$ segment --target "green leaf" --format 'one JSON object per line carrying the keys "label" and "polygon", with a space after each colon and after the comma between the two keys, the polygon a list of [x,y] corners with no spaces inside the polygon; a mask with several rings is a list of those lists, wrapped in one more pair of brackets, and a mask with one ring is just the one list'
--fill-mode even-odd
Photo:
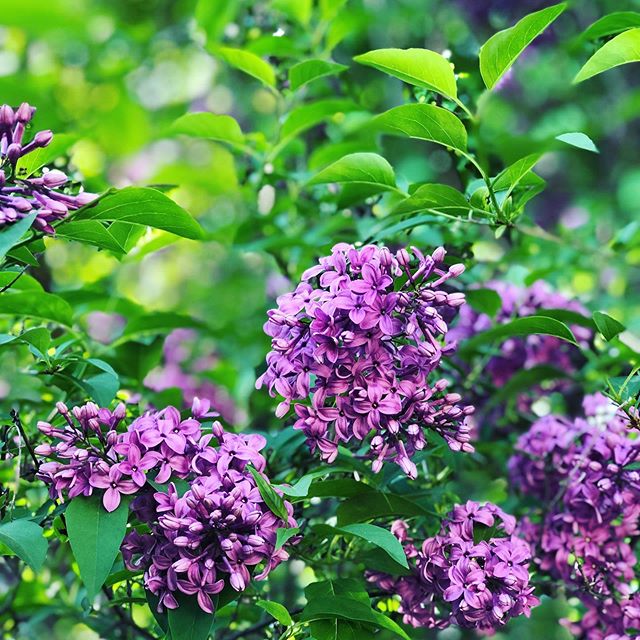
{"label": "green leaf", "polygon": [[618,35],[614,38],[603,45],[585,64],[580,70],[574,79],[574,83],[579,83],[610,69],[628,63],[640,61],[640,28],[634,28]]}
{"label": "green leaf", "polygon": [[21,157],[16,164],[16,174],[19,178],[24,179],[30,176],[42,167],[51,163],[60,157],[66,154],[70,148],[77,140],[77,136],[66,134],[56,134],[51,141],[46,147],[40,147]]}
{"label": "green leaf", "polygon": [[354,57],[355,61],[365,65],[373,67],[383,72],[398,78],[410,84],[432,90],[453,100],[457,100],[457,89],[455,76],[451,63],[439,54],[431,50],[415,48],[405,49],[390,48],[376,50]]}
{"label": "green leaf", "polygon": [[302,614],[302,620],[307,621],[338,618],[367,623],[379,628],[383,628],[406,640],[411,640],[404,630],[395,622],[371,608],[371,606],[360,601],[341,596],[325,595],[309,601]]}
{"label": "green leaf", "polygon": [[468,304],[476,311],[487,315],[494,318],[502,306],[502,300],[499,294],[494,289],[481,288],[477,289],[468,289],[465,293],[465,298]]}
{"label": "green leaf", "polygon": [[288,513],[283,499],[274,489],[265,477],[250,464],[248,468],[254,479],[259,490],[260,494],[268,508],[272,511],[273,514],[280,518],[283,522],[287,523],[289,519]]}
{"label": "green leaf", "polygon": [[467,143],[467,134],[464,126],[460,120],[448,110],[436,106],[424,104],[409,104],[396,107],[374,118],[372,125],[387,133],[434,142],[466,153]]}
{"label": "green leaf", "polygon": [[73,312],[71,306],[63,299],[56,295],[39,291],[9,292],[0,293],[0,315],[10,315],[25,316],[48,320],[67,326],[71,326]]}
{"label": "green leaf", "polygon": [[536,165],[544,153],[534,153],[521,158],[501,172],[494,180],[492,186],[495,191],[507,190],[509,195],[530,172],[532,168]]}
{"label": "green leaf", "polygon": [[[209,614],[202,610],[198,604],[196,596],[188,596],[182,593],[176,592],[175,596],[178,602],[178,607],[174,609],[168,609],[167,612],[169,629],[171,633],[171,640],[206,640],[209,636],[214,619],[214,615]],[[215,607],[217,603],[217,598],[214,594],[213,598]]]}
{"label": "green leaf", "polygon": [[557,140],[578,148],[596,153],[600,152],[592,140],[585,134],[581,132],[569,132],[556,136]]}
{"label": "green leaf", "polygon": [[395,175],[392,167],[386,159],[376,153],[355,153],[345,156],[322,170],[311,179],[307,184],[312,185],[332,183],[351,183],[396,188]]}
{"label": "green leaf", "polygon": [[339,527],[350,524],[387,516],[421,516],[430,515],[429,511],[424,508],[416,501],[395,494],[371,490],[365,493],[356,495],[344,501],[338,508],[336,514]]}
{"label": "green leaf", "polygon": [[114,398],[120,387],[119,378],[110,374],[105,372],[82,380],[81,384],[94,401],[100,406],[108,406]]}
{"label": "green leaf", "polygon": [[358,537],[380,548],[390,557],[404,568],[408,568],[407,560],[402,546],[398,539],[388,530],[374,525],[365,523],[366,524],[354,524],[338,527],[329,527],[326,525],[319,525],[318,529],[325,527],[330,530]]}
{"label": "green leaf", "polygon": [[232,143],[238,145],[244,143],[244,136],[237,121],[232,117],[228,115],[218,115],[206,112],[199,112],[185,114],[173,122],[170,128],[170,133],[175,134],[181,134],[194,137],[203,138]]}
{"label": "green leaf", "polygon": [[399,215],[410,214],[432,209],[455,215],[465,215],[469,212],[470,205],[462,193],[450,186],[441,184],[425,184],[420,186],[407,198],[401,201],[392,211],[392,215]]}
{"label": "green leaf", "polygon": [[89,244],[108,250],[121,255],[126,253],[126,249],[112,234],[102,221],[95,220],[71,220],[57,227],[56,232],[56,236]]}
{"label": "green leaf", "polygon": [[283,626],[288,627],[293,625],[293,621],[289,612],[284,606],[276,602],[264,600],[261,599],[256,601],[257,606],[263,609]]}
{"label": "green leaf", "polygon": [[296,527],[292,528],[278,528],[276,531],[276,540],[275,549],[276,551],[283,547],[291,538],[299,533],[299,528]]}
{"label": "green leaf", "polygon": [[18,243],[31,227],[37,215],[37,212],[32,212],[16,222],[5,227],[0,233],[0,261],[4,258],[7,253],[11,250],[14,245]]}
{"label": "green leaf", "polygon": [[526,369],[520,369],[503,385],[492,394],[487,406],[489,408],[500,405],[510,399],[518,397],[518,394],[529,389],[538,387],[542,382],[568,377],[567,373],[548,365],[541,365]]}
{"label": "green leaf", "polygon": [[147,226],[167,231],[179,236],[195,240],[203,238],[203,232],[200,226],[188,213],[172,200],[158,190],[151,188],[127,187],[107,193],[94,204],[90,204],[78,211],[74,216],[74,220],[95,220],[118,221]]}
{"label": "green leaf", "polygon": [[39,572],[46,557],[48,546],[46,539],[43,536],[43,529],[37,524],[29,519],[17,519],[0,525],[0,540],[23,561],[32,568],[35,573]]}
{"label": "green leaf", "polygon": [[193,328],[203,330],[207,328],[199,321],[189,316],[168,312],[158,312],[150,315],[145,315],[133,318],[128,321],[122,334],[115,343],[116,345],[145,336],[168,332],[173,329],[180,328]]}
{"label": "green leaf", "polygon": [[465,356],[474,351],[479,347],[489,343],[515,336],[521,336],[541,334],[553,336],[570,343],[577,344],[575,337],[569,327],[564,323],[549,317],[541,316],[528,316],[515,319],[505,324],[501,324],[479,334],[464,342],[458,350],[458,355]]}
{"label": "green leaf", "polygon": [[318,59],[311,59],[305,60],[294,65],[289,69],[289,82],[291,90],[296,90],[317,79],[328,76],[339,74],[349,68],[344,65],[335,62]]}
{"label": "green leaf", "polygon": [[481,48],[479,53],[480,69],[483,80],[488,89],[492,89],[503,75],[513,64],[527,46],[551,24],[566,8],[566,3],[561,3],[527,15],[512,27],[499,32],[490,38]]}
{"label": "green leaf", "polygon": [[580,37],[580,40],[595,40],[622,32],[634,27],[640,27],[640,13],[631,11],[612,12],[596,21],[586,29]]}
{"label": "green leaf", "polygon": [[125,534],[128,515],[128,498],[122,495],[122,501],[116,510],[109,512],[103,506],[101,496],[94,495],[90,497],[79,496],[72,499],[65,513],[69,541],[83,581],[87,590],[87,597],[91,601],[100,590],[110,572]]}
{"label": "green leaf", "polygon": [[227,47],[208,47],[211,52],[222,59],[228,64],[258,80],[269,87],[275,88],[276,80],[275,71],[271,65],[255,54],[242,49]]}
{"label": "green leaf", "polygon": [[349,100],[341,99],[326,99],[303,105],[292,110],[287,116],[282,125],[280,135],[281,140],[280,145],[297,136],[304,131],[317,125],[341,113],[357,110],[359,108],[356,104]]}
{"label": "green leaf", "polygon": [[597,311],[593,313],[593,320],[599,332],[602,334],[606,341],[610,341],[627,328],[621,323],[603,312]]}

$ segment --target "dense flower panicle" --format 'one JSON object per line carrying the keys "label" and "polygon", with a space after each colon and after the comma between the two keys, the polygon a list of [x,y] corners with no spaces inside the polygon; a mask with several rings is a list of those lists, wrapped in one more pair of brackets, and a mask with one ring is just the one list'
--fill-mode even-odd
{"label": "dense flower panicle", "polygon": [[25,134],[35,112],[35,108],[24,102],[15,110],[7,104],[0,106],[0,227],[18,221],[34,211],[37,215],[32,226],[47,233],[54,233],[52,222],[66,217],[70,210],[78,209],[95,199],[96,195],[82,191],[74,194],[70,189],[71,181],[65,173],[56,169],[51,170],[43,169],[41,176],[21,176],[19,160],[34,150],[45,147],[51,142],[53,135],[50,130],[37,132],[28,143],[24,141]]}
{"label": "dense flower panicle", "polygon": [[[195,399],[190,417],[183,419],[174,406],[136,418],[123,432],[119,427],[125,417],[124,405],[111,412],[92,403],[69,410],[62,403],[57,406],[65,424],[59,428],[43,421],[37,426],[55,442],[37,447],[36,453],[50,460],[40,465],[38,475],[50,488],[52,497],[68,499],[100,491],[104,508],[111,512],[120,505],[123,495],[136,494],[130,506],[143,529],[134,528],[126,535],[121,548],[126,566],[133,570],[144,569],[145,586],[158,597],[160,609],[178,607],[177,593],[196,596],[203,611],[212,612],[215,604],[211,597],[223,589],[226,580],[233,589],[240,591],[246,588],[256,565],[263,565],[255,579],[262,579],[289,554],[284,548],[276,550],[277,528],[296,526],[291,504],[284,501],[288,516],[287,522],[272,513],[263,500],[249,465],[261,474],[267,464],[260,452],[267,443],[262,435],[229,434],[217,420],[209,430],[201,422],[210,415],[208,402]],[[168,485],[167,493],[156,491],[148,481]]]}
{"label": "dense flower panicle", "polygon": [[149,372],[144,381],[146,387],[158,392],[173,388],[179,389],[182,393],[185,406],[190,405],[195,397],[206,398],[219,412],[226,421],[233,422],[242,418],[237,407],[225,389],[206,378],[205,374],[216,366],[218,360],[212,349],[202,352],[194,331],[187,329],[176,329],[166,337],[163,349],[163,363]]}
{"label": "dense flower panicle", "polygon": [[457,505],[443,521],[440,531],[437,535],[424,541],[419,549],[408,536],[406,525],[400,521],[393,524],[392,531],[403,545],[411,568],[411,575],[396,578],[378,573],[370,573],[367,578],[383,590],[400,596],[403,621],[415,627],[445,628],[452,624],[491,632],[503,625],[511,618],[523,614],[527,616],[538,601],[529,582],[530,547],[527,543],[514,535],[516,520],[492,503],[482,504],[469,501],[463,505]]}
{"label": "dense flower panicle", "polygon": [[[529,431],[521,436],[516,445],[516,453],[508,463],[512,482],[521,492],[538,500],[540,505],[521,523],[520,532],[535,548],[535,560],[539,567],[556,579],[563,580],[587,606],[589,612],[580,623],[584,637],[590,640],[602,640],[610,634],[625,634],[623,619],[627,614],[615,615],[611,611],[637,607],[630,603],[631,594],[629,584],[633,579],[637,559],[631,545],[631,538],[639,535],[640,500],[640,441],[633,437],[626,415],[602,395],[594,395],[584,399],[585,417],[572,420],[548,416],[534,423]],[[601,606],[605,600],[612,603],[608,609]]]}
{"label": "dense flower panicle", "polygon": [[[543,281],[538,281],[526,288],[499,281],[490,281],[482,286],[497,292],[503,302],[494,320],[487,315],[478,313],[467,304],[460,309],[458,320],[448,333],[448,339],[460,341],[469,338],[489,329],[496,324],[508,323],[518,317],[535,315],[540,309],[559,309],[586,314],[584,307],[577,301],[568,299],[553,290]],[[543,365],[551,366],[565,373],[571,373],[577,370],[576,358],[579,354],[578,350],[572,345],[556,337],[539,334],[522,337],[511,337],[502,343],[499,355],[493,356],[484,368],[483,373],[497,389],[503,386],[517,373]],[[592,331],[581,326],[570,325],[578,343],[585,345],[592,336]],[[545,392],[566,390],[571,383],[561,379],[553,383]],[[522,395],[518,397],[518,408],[524,411],[529,408],[531,401],[528,396]],[[478,407],[482,404],[482,400],[474,398],[473,402]],[[537,386],[535,391],[542,391]]]}
{"label": "dense flower panicle", "polygon": [[409,477],[416,477],[417,471],[411,456],[426,445],[425,429],[432,429],[442,435],[453,450],[473,451],[465,418],[473,412],[473,407],[460,405],[461,396],[446,391],[447,380],[437,378],[437,370],[443,358],[455,351],[455,344],[443,345],[442,340],[448,329],[447,321],[464,302],[464,294],[441,289],[446,281],[461,274],[464,268],[460,263],[447,268],[443,262],[446,252],[441,248],[426,256],[416,249],[403,249],[394,254],[384,247],[368,246],[358,249],[346,244],[337,244],[329,257],[321,258],[318,265],[306,271],[294,292],[278,297],[278,308],[270,311],[265,331],[272,339],[272,350],[267,357],[267,370],[257,381],[257,387],[267,386],[272,396],[282,396],[276,414],[283,417],[293,404],[296,417],[295,428],[303,431],[311,448],[329,463],[335,461],[340,443],[369,443],[368,457],[373,460],[373,470],[378,472],[386,460],[396,462]]}

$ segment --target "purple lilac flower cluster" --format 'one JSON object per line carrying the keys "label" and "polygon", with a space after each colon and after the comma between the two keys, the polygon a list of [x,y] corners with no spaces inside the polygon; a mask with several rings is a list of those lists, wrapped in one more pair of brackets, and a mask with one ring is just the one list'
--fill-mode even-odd
{"label": "purple lilac flower cluster", "polygon": [[367,578],[387,593],[400,595],[400,609],[405,623],[413,626],[444,629],[452,624],[490,632],[503,625],[512,617],[530,614],[530,609],[538,603],[529,580],[530,547],[527,543],[514,535],[516,520],[491,502],[484,505],[469,500],[465,505],[456,505],[444,520],[437,535],[424,541],[418,549],[407,533],[407,525],[400,520],[393,524],[392,531],[403,545],[411,567],[411,574],[397,578],[378,573],[370,573]]}
{"label": "purple lilac flower cluster", "polygon": [[24,136],[35,112],[35,108],[24,102],[15,110],[7,104],[0,105],[0,227],[17,221],[34,212],[37,214],[33,224],[35,228],[50,234],[55,233],[51,223],[66,217],[70,210],[78,209],[95,199],[96,195],[82,191],[73,195],[70,189],[70,178],[63,172],[56,169],[50,170],[44,169],[39,177],[20,176],[19,160],[35,150],[45,147],[51,142],[53,135],[50,130],[37,132],[30,141],[25,143]]}
{"label": "purple lilac flower cluster", "polygon": [[295,428],[302,430],[312,451],[318,450],[326,462],[334,462],[341,442],[369,442],[367,456],[373,460],[373,471],[378,472],[386,460],[395,461],[409,477],[416,478],[417,470],[411,456],[426,445],[425,429],[432,429],[442,435],[453,450],[473,451],[465,418],[473,412],[473,407],[460,405],[461,395],[445,392],[448,384],[445,379],[432,380],[443,358],[455,351],[455,344],[443,345],[441,340],[448,330],[447,321],[464,302],[463,293],[445,291],[441,286],[464,271],[463,265],[444,266],[444,248],[436,249],[432,255],[424,255],[415,248],[400,250],[394,254],[386,248],[367,246],[358,249],[346,244],[337,244],[330,256],[321,258],[318,265],[306,271],[294,292],[278,297],[278,308],[270,311],[265,331],[272,339],[272,350],[267,357],[267,369],[255,386],[267,385],[272,396],[279,395],[283,398],[277,409],[277,416],[285,416],[293,403],[296,416]]}
{"label": "purple lilac flower cluster", "polygon": [[172,388],[180,388],[186,406],[192,403],[194,398],[207,398],[218,411],[224,420],[232,422],[244,419],[233,400],[223,388],[204,377],[205,373],[212,370],[218,362],[213,347],[204,349],[196,340],[196,332],[188,329],[176,329],[166,337],[163,349],[163,364],[150,371],[143,382],[146,387],[158,392]]}
{"label": "purple lilac flower cluster", "polygon": [[[500,296],[502,303],[494,321],[486,314],[477,313],[468,304],[461,308],[457,322],[448,333],[448,339],[460,341],[469,338],[489,329],[496,324],[505,324],[518,317],[535,315],[540,309],[559,309],[587,315],[586,309],[577,301],[569,299],[554,291],[544,281],[538,281],[526,288],[499,281],[490,281],[483,287],[495,291]],[[524,337],[512,337],[502,343],[499,355],[493,356],[483,369],[483,374],[487,376],[494,387],[499,388],[507,384],[512,377],[519,372],[543,365],[547,365],[569,374],[577,370],[576,359],[579,354],[578,350],[570,344],[552,336],[537,334]],[[578,342],[584,345],[592,338],[592,332],[588,329],[575,325],[570,326]],[[545,392],[566,390],[570,383],[564,380],[555,382]],[[518,407],[522,412],[530,408],[530,396],[520,395],[518,399]],[[474,398],[474,405],[479,406],[482,400]],[[539,395],[543,390],[538,387],[535,395]]]}
{"label": "purple lilac flower cluster", "polygon": [[[129,506],[143,530],[134,528],[126,535],[121,548],[126,566],[132,570],[144,569],[145,586],[159,599],[159,609],[177,607],[179,593],[195,596],[203,611],[212,612],[214,608],[212,597],[225,587],[225,578],[236,592],[245,589],[257,564],[263,567],[254,579],[261,580],[289,554],[285,549],[276,549],[277,528],[296,526],[291,504],[283,500],[288,515],[287,522],[273,514],[264,501],[249,466],[262,474],[266,463],[260,452],[267,442],[261,435],[230,434],[215,420],[210,430],[205,430],[201,421],[209,415],[209,403],[195,399],[190,417],[183,419],[174,406],[138,417],[123,431],[117,429],[126,416],[123,404],[112,412],[90,403],[70,410],[60,402],[57,408],[64,422],[60,428],[46,422],[39,422],[39,429],[56,442],[39,445],[35,452],[50,460],[40,465],[38,476],[49,485],[52,497],[70,499],[100,491],[104,508],[111,512],[120,505],[123,495],[137,494]],[[149,481],[168,485],[166,492],[155,490]],[[181,496],[175,486],[186,487]]]}
{"label": "purple lilac flower cluster", "polygon": [[571,626],[589,640],[604,640],[613,637],[625,637],[628,628],[640,628],[640,609],[637,595],[632,595],[630,587],[637,560],[631,542],[639,535],[640,501],[640,441],[630,433],[628,418],[603,396],[598,395],[585,398],[585,417],[572,420],[551,416],[538,420],[516,443],[516,453],[508,463],[512,482],[524,494],[535,498],[539,505],[521,525],[520,531],[535,549],[535,562],[554,579],[564,581],[589,611],[579,623]]}

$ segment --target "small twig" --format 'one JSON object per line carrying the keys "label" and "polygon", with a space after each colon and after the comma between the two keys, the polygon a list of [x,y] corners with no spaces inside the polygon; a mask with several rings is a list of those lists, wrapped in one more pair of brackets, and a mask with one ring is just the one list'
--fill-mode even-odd
{"label": "small twig", "polygon": [[27,436],[20,419],[18,411],[14,409],[11,409],[10,413],[13,424],[17,429],[34,463],[36,471],[38,471],[40,464],[38,460],[34,450]]}

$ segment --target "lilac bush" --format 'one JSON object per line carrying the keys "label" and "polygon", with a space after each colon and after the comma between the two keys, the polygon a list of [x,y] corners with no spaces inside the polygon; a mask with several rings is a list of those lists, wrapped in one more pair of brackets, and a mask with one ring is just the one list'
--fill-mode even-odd
{"label": "lilac bush", "polygon": [[244,591],[257,565],[263,567],[253,578],[260,580],[289,555],[284,548],[276,549],[277,528],[296,526],[291,503],[282,501],[287,513],[286,521],[272,512],[265,502],[250,468],[260,475],[267,464],[260,452],[267,443],[262,436],[228,433],[217,420],[206,430],[202,421],[211,416],[209,403],[195,399],[190,417],[183,419],[174,406],[145,414],[130,423],[124,431],[117,429],[125,419],[125,405],[119,405],[113,412],[90,403],[70,410],[60,402],[57,410],[63,421],[61,427],[40,421],[38,429],[53,441],[39,445],[35,452],[49,460],[39,466],[38,477],[49,485],[52,498],[70,500],[80,496],[100,495],[105,509],[110,512],[118,508],[125,496],[136,494],[129,507],[139,524],[127,533],[121,547],[126,567],[132,570],[144,569],[144,586],[158,597],[158,610],[177,608],[177,594],[195,595],[201,610],[212,613],[215,606],[214,596],[228,583],[233,590]]}
{"label": "lilac bush", "polygon": [[285,416],[293,404],[296,417],[295,428],[303,432],[312,451],[319,451],[323,461],[334,462],[341,443],[366,444],[374,472],[379,471],[386,460],[394,461],[409,477],[416,478],[417,471],[412,455],[426,446],[425,429],[431,429],[443,436],[452,450],[472,451],[466,417],[473,412],[473,407],[461,405],[461,395],[447,392],[448,381],[437,374],[442,359],[455,351],[455,343],[443,344],[442,339],[448,329],[447,321],[464,302],[463,293],[446,290],[443,285],[464,271],[463,265],[444,266],[445,250],[440,248],[425,256],[417,248],[403,249],[394,254],[386,248],[368,245],[359,249],[347,244],[337,244],[329,257],[321,258],[318,265],[306,271],[295,291],[278,297],[278,308],[270,311],[265,330],[272,339],[272,350],[267,356],[267,370],[257,381],[257,387],[267,386],[272,396],[282,396],[276,415]]}
{"label": "lilac bush", "polygon": [[561,581],[585,604],[588,612],[574,630],[579,628],[588,640],[602,640],[616,634],[623,636],[628,628],[638,628],[639,608],[630,586],[637,561],[632,542],[639,533],[640,501],[640,443],[629,428],[628,417],[603,396],[587,396],[584,403],[585,416],[572,420],[551,416],[538,420],[516,443],[516,454],[508,461],[512,483],[524,494],[536,500],[538,507],[521,524],[520,531],[535,549],[535,562],[540,570]]}
{"label": "lilac bush", "polygon": [[427,539],[418,548],[409,535],[407,524],[396,520],[391,530],[402,543],[411,568],[411,574],[397,578],[379,573],[369,573],[368,579],[390,595],[400,595],[400,609],[405,623],[413,626],[443,629],[453,624],[466,628],[493,631],[515,616],[528,615],[539,600],[534,596],[529,574],[530,548],[526,542],[515,535],[516,520],[492,503],[483,504],[470,501],[463,505],[456,505],[444,519],[438,535]]}
{"label": "lilac bush", "polygon": [[36,109],[24,101],[16,110],[4,103],[0,109],[0,227],[16,222],[33,212],[37,213],[32,226],[46,233],[54,234],[52,223],[67,216],[69,212],[87,204],[97,197],[96,195],[72,188],[72,181],[64,172],[57,169],[43,169],[41,175],[21,175],[19,161],[32,152],[47,146],[53,138],[53,134],[50,130],[38,131],[29,142],[25,142],[24,137],[34,115]]}

